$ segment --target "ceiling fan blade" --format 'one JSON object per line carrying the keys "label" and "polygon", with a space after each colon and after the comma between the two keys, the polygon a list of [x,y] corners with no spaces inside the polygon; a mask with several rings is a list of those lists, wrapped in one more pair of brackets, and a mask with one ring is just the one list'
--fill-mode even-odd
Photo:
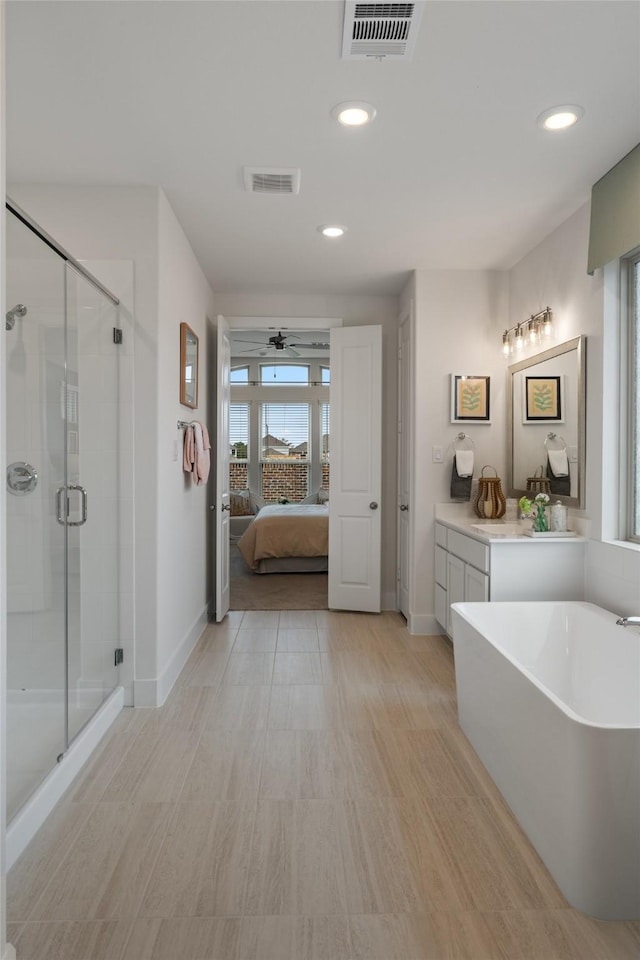
{"label": "ceiling fan blade", "polygon": [[248,350],[239,351],[239,355],[251,354],[256,353],[262,353],[264,350],[265,354],[268,346],[263,344],[262,346],[255,347]]}
{"label": "ceiling fan blade", "polygon": [[323,343],[317,342],[309,343],[301,342],[297,342],[288,346],[299,347],[306,349],[321,349],[326,350],[330,347],[329,343]]}
{"label": "ceiling fan blade", "polygon": [[235,340],[236,344],[252,344],[264,346],[269,345],[262,341],[250,341],[239,338]]}
{"label": "ceiling fan blade", "polygon": [[285,346],[284,351],[288,357],[299,357],[300,353],[291,346]]}

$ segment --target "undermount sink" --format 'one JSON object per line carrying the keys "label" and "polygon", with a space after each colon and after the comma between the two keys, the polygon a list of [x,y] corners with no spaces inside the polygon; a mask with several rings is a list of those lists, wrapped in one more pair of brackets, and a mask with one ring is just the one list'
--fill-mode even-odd
{"label": "undermount sink", "polygon": [[489,536],[497,536],[508,537],[521,536],[523,533],[523,528],[519,523],[507,522],[485,523],[471,524],[472,529]]}

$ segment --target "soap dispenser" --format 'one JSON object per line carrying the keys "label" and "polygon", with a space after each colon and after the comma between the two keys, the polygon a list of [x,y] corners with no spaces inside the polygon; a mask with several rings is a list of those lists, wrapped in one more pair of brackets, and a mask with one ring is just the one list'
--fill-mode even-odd
{"label": "soap dispenser", "polygon": [[567,532],[567,508],[559,501],[551,506],[550,514],[551,516],[551,530],[557,532]]}

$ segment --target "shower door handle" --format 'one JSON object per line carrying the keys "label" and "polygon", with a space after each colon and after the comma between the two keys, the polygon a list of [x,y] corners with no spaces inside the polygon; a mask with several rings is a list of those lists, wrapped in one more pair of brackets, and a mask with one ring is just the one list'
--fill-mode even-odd
{"label": "shower door handle", "polygon": [[66,520],[66,516],[68,512],[68,501],[66,495],[66,488],[63,486],[58,489],[56,494],[57,500],[57,513],[56,518],[58,523],[65,526]]}
{"label": "shower door handle", "polygon": [[66,488],[70,491],[78,491],[81,496],[81,518],[76,521],[67,521],[68,526],[80,526],[85,524],[87,520],[87,502],[88,498],[86,489],[80,485],[71,484]]}
{"label": "shower door handle", "polygon": [[[88,497],[86,489],[80,485],[70,485],[60,487],[57,491],[57,521],[62,525],[73,526],[77,527],[85,524],[87,520],[87,509]],[[81,519],[73,521],[68,519],[69,513],[69,501],[67,492],[74,490],[80,492],[81,496]]]}

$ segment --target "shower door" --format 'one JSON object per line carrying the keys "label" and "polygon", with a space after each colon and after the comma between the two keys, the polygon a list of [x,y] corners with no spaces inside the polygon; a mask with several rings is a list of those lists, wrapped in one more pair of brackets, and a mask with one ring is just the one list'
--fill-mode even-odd
{"label": "shower door", "polygon": [[7,211],[6,383],[7,387],[7,673],[8,685],[7,746],[7,812],[10,820],[65,753],[71,741],[119,681],[114,661],[118,623],[117,462],[118,430],[118,384],[117,347],[113,344],[114,307],[108,298],[17,216]]}

